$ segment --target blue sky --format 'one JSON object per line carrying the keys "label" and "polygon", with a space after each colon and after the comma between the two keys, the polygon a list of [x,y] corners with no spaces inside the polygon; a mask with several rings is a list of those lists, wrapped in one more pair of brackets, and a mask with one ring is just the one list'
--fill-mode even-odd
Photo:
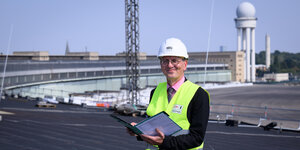
{"label": "blue sky", "polygon": [[[70,50],[74,52],[87,51],[99,52],[99,55],[114,55],[125,50],[125,4],[124,0],[0,0],[0,52],[6,53],[11,26],[13,26],[13,32],[10,47],[10,54],[14,51],[49,51],[50,55],[64,55],[67,40],[68,41]],[[182,39],[190,52],[201,52],[207,50],[210,18],[212,0],[140,0],[139,4],[140,20],[140,51],[155,56],[162,41],[169,37],[176,37]],[[296,53],[300,52],[299,42],[300,28],[300,0],[248,0],[256,9],[256,17],[258,18],[256,30],[256,53],[265,49],[265,36],[268,32],[271,38],[271,52],[277,50]],[[215,0],[214,4],[212,26],[211,30],[210,51],[219,51],[220,46],[225,46],[227,51],[233,51],[237,50],[236,31],[234,19],[236,16],[236,8],[244,0]]]}

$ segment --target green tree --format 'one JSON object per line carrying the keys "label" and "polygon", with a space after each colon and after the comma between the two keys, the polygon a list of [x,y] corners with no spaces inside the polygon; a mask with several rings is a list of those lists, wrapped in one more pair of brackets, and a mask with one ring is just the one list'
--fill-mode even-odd
{"label": "green tree", "polygon": [[278,73],[280,69],[279,57],[278,59],[279,56],[275,54],[274,59],[273,63],[274,61],[274,63],[270,65],[270,72]]}
{"label": "green tree", "polygon": [[[266,71],[262,70],[257,70],[257,75],[261,77],[265,73],[273,73],[271,72],[278,73],[293,73],[291,74],[300,76],[300,53],[298,53],[280,52],[279,50],[275,50],[274,53],[271,54],[271,64],[269,70]],[[265,51],[261,51],[260,53],[256,54],[256,64],[265,64]]]}
{"label": "green tree", "polygon": [[256,54],[256,64],[265,64],[265,60],[266,54],[265,56],[265,51],[260,51],[260,53],[258,54]]}

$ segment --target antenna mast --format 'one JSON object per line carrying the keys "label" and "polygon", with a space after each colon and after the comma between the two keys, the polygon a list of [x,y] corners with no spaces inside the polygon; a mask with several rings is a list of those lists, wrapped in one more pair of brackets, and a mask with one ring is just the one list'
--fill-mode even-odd
{"label": "antenna mast", "polygon": [[11,41],[13,30],[13,25],[11,25],[11,28],[8,42],[8,46],[6,52],[6,57],[4,67],[2,78],[1,84],[0,95],[0,103],[3,95],[3,93],[4,83],[6,71],[8,56],[8,54],[10,49]]}
{"label": "antenna mast", "polygon": [[139,9],[138,0],[125,0],[125,21],[126,43],[126,86],[131,104],[138,104],[138,101],[137,96],[139,88],[138,87],[138,83],[140,74],[139,61],[138,54],[139,56]]}

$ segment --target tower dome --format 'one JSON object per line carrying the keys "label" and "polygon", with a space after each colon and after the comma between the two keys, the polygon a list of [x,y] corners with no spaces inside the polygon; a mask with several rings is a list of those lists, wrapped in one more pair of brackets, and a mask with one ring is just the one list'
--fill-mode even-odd
{"label": "tower dome", "polygon": [[245,17],[255,17],[255,12],[256,12],[255,8],[251,3],[247,2],[242,2],[237,8],[236,13],[238,18]]}

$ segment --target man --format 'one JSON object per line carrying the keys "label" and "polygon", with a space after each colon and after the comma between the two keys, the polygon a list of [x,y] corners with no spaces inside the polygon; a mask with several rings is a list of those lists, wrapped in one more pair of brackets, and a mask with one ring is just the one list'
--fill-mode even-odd
{"label": "man", "polygon": [[197,85],[188,80],[184,76],[184,71],[187,69],[188,59],[187,49],[180,39],[172,38],[168,38],[160,47],[158,55],[160,61],[161,69],[166,78],[167,82],[161,83],[153,90],[151,92],[149,105],[147,109],[147,115],[152,116],[162,111],[166,111],[171,119],[184,129],[176,135],[166,136],[157,128],[158,136],[139,135],[141,139],[151,145],[151,146],[146,149],[154,149],[154,148],[175,150],[178,149],[203,149],[203,143],[207,125],[209,113],[209,93]]}

